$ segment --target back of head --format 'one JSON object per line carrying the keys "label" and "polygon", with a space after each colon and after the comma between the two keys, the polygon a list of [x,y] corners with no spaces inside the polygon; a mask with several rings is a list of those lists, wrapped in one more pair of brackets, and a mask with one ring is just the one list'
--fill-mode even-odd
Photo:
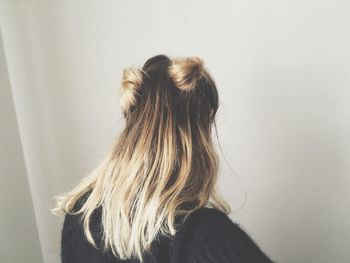
{"label": "back of head", "polygon": [[[199,119],[201,125],[206,125],[206,131],[210,132],[210,125],[214,120],[215,114],[218,108],[218,95],[215,83],[204,68],[203,61],[197,57],[178,58],[172,59],[162,55],[149,58],[141,69],[135,68],[128,68],[123,71],[121,106],[126,117],[137,118],[144,113],[151,114],[156,117],[163,113],[169,114],[168,117],[180,122],[191,122],[191,117],[201,117],[204,119]],[[191,125],[195,128],[195,122]],[[181,116],[181,119],[175,118]]]}
{"label": "back of head", "polygon": [[160,234],[167,235],[174,235],[176,231],[176,218],[188,215],[196,209],[210,205],[228,213],[230,209],[227,204],[214,189],[218,173],[218,158],[212,142],[212,127],[218,107],[218,94],[215,83],[204,66],[203,60],[197,57],[176,58],[172,59],[164,55],[158,55],[147,60],[142,68],[127,67],[123,72],[120,101],[125,119],[125,128],[119,136],[110,153],[95,171],[62,199],[60,206],[62,211],[71,212],[74,202],[87,191],[91,190],[90,196],[79,211],[84,215],[85,229],[89,242],[94,243],[88,227],[90,215],[97,206],[103,206],[102,223],[104,231],[104,247],[109,248],[119,257],[123,259],[135,256],[142,260],[142,253],[150,249],[152,241]]}

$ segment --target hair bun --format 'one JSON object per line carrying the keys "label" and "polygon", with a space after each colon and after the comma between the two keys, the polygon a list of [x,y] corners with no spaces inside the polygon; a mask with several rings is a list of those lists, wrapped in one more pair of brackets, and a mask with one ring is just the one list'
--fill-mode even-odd
{"label": "hair bun", "polygon": [[122,78],[121,91],[122,92],[120,100],[120,104],[124,112],[128,112],[131,107],[136,105],[137,101],[137,92],[140,88],[142,86],[143,80],[142,74],[140,69],[131,67],[123,70]]}
{"label": "hair bun", "polygon": [[177,58],[173,59],[169,68],[169,75],[172,80],[177,87],[182,90],[188,91],[193,90],[196,86],[197,82],[203,75],[204,68],[204,64],[202,59],[198,57],[186,57],[184,58]]}

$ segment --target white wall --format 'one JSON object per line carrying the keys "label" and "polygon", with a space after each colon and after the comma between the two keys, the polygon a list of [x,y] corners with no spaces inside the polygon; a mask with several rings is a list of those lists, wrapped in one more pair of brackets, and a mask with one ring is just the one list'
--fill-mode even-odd
{"label": "white wall", "polygon": [[332,0],[306,1],[249,0],[245,1],[115,1],[22,1],[4,0],[1,5],[0,20],[12,91],[14,99],[42,250],[45,262],[59,262],[59,242],[62,221],[51,215],[48,210],[52,196],[69,189],[97,162],[123,124],[118,102],[118,87],[122,68],[132,64],[141,65],[148,57],[161,53],[172,55],[198,55],[204,58],[218,85],[221,98],[221,107],[218,117],[219,138],[226,158],[236,175],[222,162],[221,190],[236,210],[242,205],[245,190],[249,199],[243,208],[231,215],[232,219],[239,222],[266,252],[278,262],[322,263],[331,262],[344,263],[350,260],[348,245],[350,238],[349,208],[350,202],[349,149],[350,55],[349,2]]}

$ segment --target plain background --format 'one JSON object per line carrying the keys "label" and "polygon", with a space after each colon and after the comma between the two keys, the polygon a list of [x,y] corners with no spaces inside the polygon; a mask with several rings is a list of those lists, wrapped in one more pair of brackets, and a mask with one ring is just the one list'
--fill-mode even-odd
{"label": "plain background", "polygon": [[283,1],[279,0],[211,1],[178,0],[174,1],[98,1],[2,0],[0,7],[1,46],[0,53],[1,98],[0,102],[1,130],[1,149],[0,258],[0,262],[37,262],[58,263],[60,254],[60,233],[63,219],[49,214],[53,196],[70,189],[97,164],[113,141],[114,136],[123,128],[123,120],[118,103],[121,71],[125,66],[140,65],[151,56],[163,53],[172,56],[201,56],[217,83],[221,102],[218,118],[218,133],[226,163],[222,157],[219,187],[235,211],[229,216],[241,225],[275,261],[289,263],[344,263],[350,261],[350,209],[350,123],[350,5],[348,1],[327,0]]}

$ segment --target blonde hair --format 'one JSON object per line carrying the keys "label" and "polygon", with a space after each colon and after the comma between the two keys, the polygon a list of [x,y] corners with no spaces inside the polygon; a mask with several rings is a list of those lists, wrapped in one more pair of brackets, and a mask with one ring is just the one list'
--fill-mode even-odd
{"label": "blonde hair", "polygon": [[[84,232],[88,241],[97,248],[89,227],[91,216],[96,208],[102,207],[103,245],[104,250],[110,249],[119,259],[129,259],[135,256],[142,262],[143,252],[150,251],[152,241],[159,235],[172,236],[177,232],[176,218],[180,216],[184,219],[194,211],[208,205],[229,214],[232,210],[216,189],[216,183],[219,166],[218,157],[212,142],[211,126],[215,123],[215,117],[218,107],[218,93],[214,82],[203,64],[203,60],[197,57],[176,58],[172,59],[164,55],[158,55],[147,60],[142,68],[128,68],[123,70],[120,101],[125,119],[125,127],[107,155],[96,169],[69,192],[55,197],[56,205],[51,211],[55,214],[82,214]],[[81,197],[89,191],[91,192],[85,202],[77,211],[73,209]]]}

